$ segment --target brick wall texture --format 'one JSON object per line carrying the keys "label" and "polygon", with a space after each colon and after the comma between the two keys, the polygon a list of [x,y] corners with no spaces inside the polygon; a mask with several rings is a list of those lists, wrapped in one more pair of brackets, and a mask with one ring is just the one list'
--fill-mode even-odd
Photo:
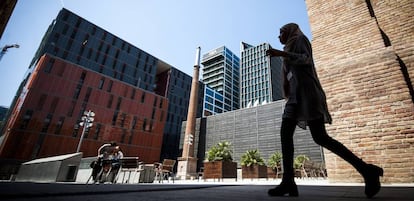
{"label": "brick wall texture", "polygon": [[[328,132],[334,138],[343,143],[353,152],[367,162],[375,164],[384,168],[383,183],[414,183],[414,101],[412,88],[414,79],[414,0],[306,0],[307,7],[312,34],[313,55],[320,80],[328,98],[328,105],[333,118],[333,124],[327,126]],[[331,182],[359,182],[363,181],[362,177],[346,162],[331,152],[325,151],[328,175]]]}

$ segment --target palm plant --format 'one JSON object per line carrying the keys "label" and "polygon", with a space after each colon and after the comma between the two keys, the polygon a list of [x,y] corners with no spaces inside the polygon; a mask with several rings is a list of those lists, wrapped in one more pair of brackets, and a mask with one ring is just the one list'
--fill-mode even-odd
{"label": "palm plant", "polygon": [[207,155],[206,160],[209,161],[232,161],[232,150],[230,149],[231,145],[231,143],[227,141],[222,141],[224,142],[220,142],[214,146],[209,149],[206,154]]}
{"label": "palm plant", "polygon": [[294,168],[301,168],[301,167],[305,162],[306,161],[310,159],[305,155],[299,155],[295,157],[294,162]]}
{"label": "palm plant", "polygon": [[282,154],[280,152],[276,152],[272,154],[268,160],[268,167],[269,167],[274,170],[275,168],[276,170],[276,168],[281,166]]}
{"label": "palm plant", "polygon": [[255,150],[249,150],[241,156],[241,165],[244,166],[260,165],[264,165],[264,161],[262,157],[261,157],[259,152],[256,148]]}

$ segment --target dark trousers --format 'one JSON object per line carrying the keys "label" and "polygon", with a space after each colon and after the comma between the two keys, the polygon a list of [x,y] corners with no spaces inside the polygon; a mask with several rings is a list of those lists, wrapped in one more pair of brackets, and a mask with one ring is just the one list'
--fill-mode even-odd
{"label": "dark trousers", "polygon": [[[364,169],[366,163],[356,156],[348,149],[342,144],[329,136],[326,131],[325,126],[323,119],[318,119],[316,120],[308,121],[308,126],[309,126],[312,137],[317,144],[329,150],[337,155],[349,163],[354,167],[362,174]],[[294,180],[293,158],[294,152],[293,137],[297,122],[293,119],[287,118],[283,118],[281,128],[281,140],[283,160],[283,168],[284,172],[282,182],[293,182]]]}

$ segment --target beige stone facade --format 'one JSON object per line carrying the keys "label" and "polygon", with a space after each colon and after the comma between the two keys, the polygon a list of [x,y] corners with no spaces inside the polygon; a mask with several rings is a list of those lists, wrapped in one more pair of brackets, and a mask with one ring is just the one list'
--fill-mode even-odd
{"label": "beige stone facade", "polygon": [[[326,127],[331,136],[343,143],[357,155],[367,162],[383,167],[385,172],[382,181],[386,183],[414,183],[414,96],[413,92],[414,72],[414,0],[330,0],[306,0],[312,35],[313,55],[320,80],[328,98],[328,105],[333,118],[333,124]],[[362,177],[346,162],[327,150],[325,153],[329,178],[333,182],[355,182],[362,181]]]}

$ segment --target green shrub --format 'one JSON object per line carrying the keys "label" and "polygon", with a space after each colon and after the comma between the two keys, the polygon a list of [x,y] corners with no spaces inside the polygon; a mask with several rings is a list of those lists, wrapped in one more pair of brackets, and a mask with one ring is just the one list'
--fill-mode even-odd
{"label": "green shrub", "polygon": [[280,152],[276,152],[272,154],[268,160],[267,166],[273,169],[274,169],[279,166],[281,166],[282,154]]}
{"label": "green shrub", "polygon": [[294,168],[299,168],[303,165],[305,161],[309,160],[309,158],[305,155],[299,155],[295,157],[294,162]]}
{"label": "green shrub", "polygon": [[246,166],[259,165],[264,165],[264,161],[262,157],[261,157],[259,152],[256,148],[255,150],[249,150],[241,156],[241,164],[242,166]]}
{"label": "green shrub", "polygon": [[209,161],[232,161],[232,150],[230,149],[231,145],[231,143],[226,141],[222,142],[220,142],[214,146],[209,149],[206,153],[206,160]]}

